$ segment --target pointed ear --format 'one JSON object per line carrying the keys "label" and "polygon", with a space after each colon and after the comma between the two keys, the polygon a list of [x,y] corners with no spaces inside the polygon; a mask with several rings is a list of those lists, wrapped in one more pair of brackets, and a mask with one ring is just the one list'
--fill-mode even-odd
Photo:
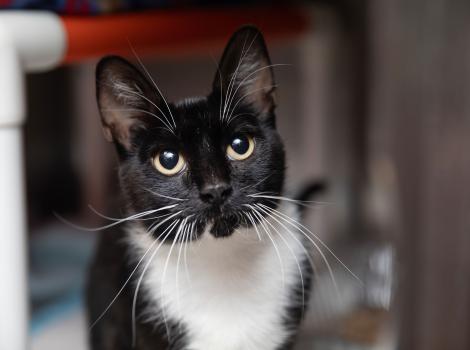
{"label": "pointed ear", "polygon": [[261,116],[266,116],[271,115],[275,107],[275,85],[273,73],[269,56],[263,36],[257,28],[252,26],[244,26],[234,33],[228,43],[225,49],[219,64],[219,68],[213,83],[213,93],[218,96],[222,95],[222,104],[233,109],[242,106],[248,106],[252,108]]}
{"label": "pointed ear", "polygon": [[144,75],[129,62],[124,59],[117,56],[109,56],[104,58],[98,63],[96,71],[96,88],[98,105],[100,113],[105,136],[108,141],[113,141],[118,145],[129,151],[132,146],[132,134],[139,129],[144,129],[156,123],[166,121],[162,114],[162,107],[163,98]]}

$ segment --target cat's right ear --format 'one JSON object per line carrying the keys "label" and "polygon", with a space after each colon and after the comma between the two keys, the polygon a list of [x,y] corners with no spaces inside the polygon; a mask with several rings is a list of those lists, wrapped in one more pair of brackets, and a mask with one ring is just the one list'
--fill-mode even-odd
{"label": "cat's right ear", "polygon": [[115,142],[118,145],[129,151],[132,147],[132,139],[133,133],[139,129],[145,129],[155,122],[155,115],[161,115],[161,107],[163,98],[156,88],[155,90],[150,82],[134,65],[122,58],[117,56],[107,56],[98,63],[96,70],[96,87],[97,99],[104,133],[107,140]]}
{"label": "cat's right ear", "polygon": [[271,62],[263,35],[256,27],[248,25],[242,27],[233,34],[226,47],[218,66],[218,70],[213,82],[213,94],[220,95],[220,100],[223,105],[223,114],[232,112],[238,106],[249,106],[258,114],[260,118],[272,117],[276,106],[275,99],[275,89],[276,85],[274,79]]}

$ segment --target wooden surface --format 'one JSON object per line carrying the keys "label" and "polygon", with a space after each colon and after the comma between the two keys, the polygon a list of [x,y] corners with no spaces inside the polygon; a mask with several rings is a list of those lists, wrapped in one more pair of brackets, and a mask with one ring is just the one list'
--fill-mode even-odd
{"label": "wooden surface", "polygon": [[396,176],[397,208],[401,222],[397,231],[400,274],[398,300],[399,312],[398,325],[400,337],[399,349],[412,350],[470,350],[470,95],[470,2],[438,0],[375,0],[370,2],[370,38],[372,46],[372,77],[370,93],[370,133],[372,158],[382,158],[391,164]]}

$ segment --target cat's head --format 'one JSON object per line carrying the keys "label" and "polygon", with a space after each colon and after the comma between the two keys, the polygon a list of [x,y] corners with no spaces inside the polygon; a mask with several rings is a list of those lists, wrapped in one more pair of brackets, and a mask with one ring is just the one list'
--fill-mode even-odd
{"label": "cat's head", "polygon": [[103,58],[97,66],[97,96],[104,132],[107,139],[115,144],[120,160],[120,180],[122,189],[130,210],[134,213],[149,213],[142,216],[143,222],[156,235],[163,234],[162,239],[175,237],[176,228],[182,223],[194,230],[194,239],[207,228],[215,237],[224,237],[232,234],[237,227],[250,226],[258,219],[251,210],[253,204],[261,202],[270,207],[276,207],[276,201],[255,196],[261,193],[275,196],[281,193],[284,181],[285,159],[283,145],[276,130],[274,89],[275,84],[270,60],[262,34],[255,27],[243,27],[232,36],[224,52],[214,79],[211,93],[207,97],[187,99],[177,103],[169,103],[143,66],[139,69],[124,59],[114,56]]}

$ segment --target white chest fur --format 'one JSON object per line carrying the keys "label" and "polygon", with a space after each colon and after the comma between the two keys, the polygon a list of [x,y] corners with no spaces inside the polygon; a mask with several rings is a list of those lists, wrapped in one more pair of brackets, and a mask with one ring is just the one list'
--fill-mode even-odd
{"label": "white chest fur", "polygon": [[[283,324],[285,307],[292,304],[292,288],[299,285],[299,263],[304,260],[305,252],[296,233],[289,232],[276,222],[271,221],[276,230],[268,225],[270,238],[260,226],[261,242],[255,229],[237,231],[226,239],[217,239],[206,232],[199,241],[189,243],[187,247],[175,244],[170,254],[171,244],[162,245],[150,264],[143,279],[141,297],[146,298],[156,308],[147,312],[183,325],[187,333],[187,350],[276,350],[290,334]],[[136,234],[130,231],[130,238],[138,258],[142,256],[154,240],[142,232]]]}

